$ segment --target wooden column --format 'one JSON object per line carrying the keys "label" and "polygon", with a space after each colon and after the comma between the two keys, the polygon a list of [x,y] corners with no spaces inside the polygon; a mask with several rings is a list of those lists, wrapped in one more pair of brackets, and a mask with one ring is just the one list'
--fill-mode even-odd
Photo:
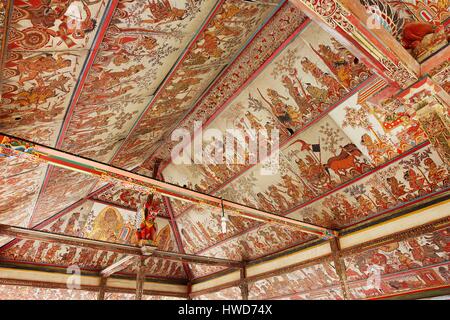
{"label": "wooden column", "polygon": [[248,300],[249,296],[249,290],[248,286],[246,269],[246,265],[244,263],[244,265],[240,270],[240,287],[242,295],[242,300]]}
{"label": "wooden column", "polygon": [[333,238],[331,239],[330,240],[330,244],[331,250],[336,272],[339,277],[340,284],[344,299],[347,300],[351,299],[348,286],[346,274],[346,269],[345,264],[342,258],[341,253],[340,247],[339,240],[338,238]]}
{"label": "wooden column", "polygon": [[144,258],[140,258],[138,261],[138,269],[136,283],[136,294],[135,299],[138,300],[142,300],[144,287],[145,276],[145,272],[144,270],[145,266],[144,262]]}
{"label": "wooden column", "polygon": [[187,287],[187,300],[192,300],[192,283],[190,282],[188,282]]}
{"label": "wooden column", "polygon": [[103,277],[103,275],[100,280],[100,283],[98,295],[98,300],[105,300],[106,286],[107,281],[107,277]]}

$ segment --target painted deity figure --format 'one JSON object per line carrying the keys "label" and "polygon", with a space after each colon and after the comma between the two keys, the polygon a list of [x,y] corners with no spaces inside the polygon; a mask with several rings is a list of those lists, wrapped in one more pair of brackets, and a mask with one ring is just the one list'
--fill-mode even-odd
{"label": "painted deity figure", "polygon": [[361,144],[367,148],[369,155],[375,164],[379,165],[394,157],[397,154],[392,146],[385,142],[380,139],[374,141],[369,134],[364,134],[361,138]]}
{"label": "painted deity figure", "polygon": [[444,185],[444,186],[448,185],[450,181],[449,176],[446,169],[442,166],[438,166],[435,161],[434,161],[430,158],[426,158],[424,161],[424,165],[426,166],[428,174],[428,180],[429,180],[431,184],[433,189],[434,189],[440,186],[440,184]]}
{"label": "painted deity figure", "polygon": [[17,70],[20,76],[18,82],[21,86],[27,81],[33,80],[40,76],[42,73],[47,72],[52,73],[64,68],[67,68],[71,66],[71,60],[62,58],[63,56],[69,54],[59,54],[56,58],[51,55],[47,53],[43,55],[30,57],[28,58],[22,59],[17,62]]}
{"label": "painted deity figure", "polygon": [[[33,27],[23,30],[16,30],[17,33],[21,35],[21,39],[18,45],[24,48],[36,50],[46,46],[52,36],[61,40],[56,45],[58,46],[64,42],[69,49],[76,45],[75,40],[84,39],[88,33],[92,32],[95,28],[97,23],[96,19],[92,18],[92,14],[86,2],[82,1],[82,6],[78,5],[72,1],[35,0],[31,5],[26,4],[18,5],[14,8],[21,13],[17,15],[17,22],[21,20],[29,19]],[[72,10],[76,6],[82,17],[75,17],[68,12],[70,7]]]}

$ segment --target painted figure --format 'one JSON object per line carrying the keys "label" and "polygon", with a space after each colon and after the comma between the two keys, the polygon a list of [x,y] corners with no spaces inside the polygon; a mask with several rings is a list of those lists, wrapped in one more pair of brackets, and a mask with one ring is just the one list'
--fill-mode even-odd
{"label": "painted figure", "polygon": [[144,218],[137,231],[137,237],[139,241],[139,246],[148,245],[155,245],[156,238],[157,234],[157,225],[155,221],[156,216],[158,215],[161,209],[159,200],[154,200],[153,195],[149,195],[143,209],[144,213]]}

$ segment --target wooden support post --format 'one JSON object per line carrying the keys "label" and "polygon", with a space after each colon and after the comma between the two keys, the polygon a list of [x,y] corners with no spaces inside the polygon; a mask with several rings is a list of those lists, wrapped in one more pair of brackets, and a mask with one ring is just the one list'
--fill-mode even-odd
{"label": "wooden support post", "polygon": [[336,272],[339,277],[342,293],[345,300],[347,300],[351,299],[348,286],[346,274],[346,269],[345,264],[341,256],[340,252],[340,248],[339,239],[337,238],[334,238],[330,239],[330,245]]}
{"label": "wooden support post", "polygon": [[190,282],[188,282],[187,287],[187,300],[192,300],[192,283]]}
{"label": "wooden support post", "polygon": [[247,279],[246,266],[244,263],[244,265],[240,270],[240,287],[242,295],[242,300],[248,300],[249,296],[249,289]]}
{"label": "wooden support post", "polygon": [[100,283],[98,295],[98,300],[105,300],[106,286],[107,281],[107,277],[101,276],[100,281]]}
{"label": "wooden support post", "polygon": [[145,276],[145,269],[144,258],[140,258],[138,261],[138,269],[136,283],[136,294],[135,299],[138,300],[142,300],[144,288]]}

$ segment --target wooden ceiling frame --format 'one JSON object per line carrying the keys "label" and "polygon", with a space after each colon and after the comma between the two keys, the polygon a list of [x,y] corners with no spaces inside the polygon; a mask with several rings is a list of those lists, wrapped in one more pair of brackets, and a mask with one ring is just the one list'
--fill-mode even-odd
{"label": "wooden ceiling frame", "polygon": [[450,225],[450,214],[447,209],[450,202],[448,197],[438,203],[424,207],[399,217],[388,220],[315,245],[307,248],[300,248],[296,251],[291,251],[279,256],[269,259],[250,261],[246,266],[246,278],[242,280],[240,270],[233,271],[203,280],[193,282],[192,287],[191,297],[195,297],[242,285],[243,281],[250,284],[260,280],[292,272],[298,269],[319,264],[325,262],[332,262],[339,265],[336,269],[340,287],[346,299],[351,299],[349,291],[349,284],[345,274],[346,267],[343,258],[354,254],[363,252],[375,247],[403,240],[423,234],[432,232],[446,226]]}
{"label": "wooden ceiling frame", "polygon": [[96,250],[101,250],[119,253],[120,254],[143,258],[152,257],[179,262],[185,262],[210,265],[227,267],[232,268],[242,268],[242,263],[238,261],[222,259],[212,257],[200,256],[160,250],[153,246],[147,246],[141,247],[124,244],[81,238],[67,235],[52,233],[44,231],[27,229],[8,225],[0,224],[0,234],[15,238],[61,244],[71,246],[81,247]]}
{"label": "wooden ceiling frame", "polygon": [[[179,230],[177,222],[174,216],[170,201],[167,197],[163,197],[164,208],[169,217],[170,223],[171,226],[174,233],[174,235],[178,250],[182,253],[185,253],[185,251]],[[183,263],[183,267],[189,281],[193,280],[193,276],[192,271],[188,263]]]}
{"label": "wooden ceiling frame", "polygon": [[337,236],[337,232],[333,230],[322,227],[253,208],[214,196],[185,188],[155,179],[143,176],[132,172],[51,148],[47,147],[12,136],[0,133],[0,144],[1,152],[10,156],[22,157],[33,162],[42,162],[66,169],[75,171],[97,177],[106,182],[120,184],[127,188],[135,190],[143,193],[159,193],[167,197],[195,203],[220,210],[222,203],[227,213],[236,215],[262,222],[275,224],[292,227],[307,233],[315,235],[326,239]]}
{"label": "wooden ceiling frame", "polygon": [[[347,293],[346,298],[350,298],[348,291],[348,282],[343,275],[345,271],[345,266],[343,258],[353,254],[362,252],[378,246],[400,241],[426,233],[432,232],[450,224],[450,215],[446,209],[450,203],[450,198],[398,217],[344,235],[295,252],[289,252],[283,255],[261,261],[238,262],[235,271],[203,281],[190,283],[182,286],[185,290],[182,297],[191,298],[233,287],[240,287],[244,298],[248,295],[247,290],[248,285],[256,281],[267,278],[291,272],[301,268],[329,261],[339,262],[340,266],[337,270],[340,280],[341,288],[345,285]],[[186,256],[185,254],[161,252],[156,249],[152,251],[152,256],[178,260],[182,258],[192,258],[197,261],[190,263],[199,263],[198,259],[209,259],[208,265],[218,262],[216,258]],[[50,233],[0,225],[0,233],[4,233],[5,230],[26,232],[30,231],[30,237],[36,240],[38,234],[47,240]],[[111,244],[115,246],[108,249],[117,249],[121,252],[125,251],[134,257],[142,257],[138,247]],[[109,277],[106,281],[102,290],[108,292],[117,289],[109,286],[121,280]],[[101,292],[101,273],[93,286]],[[81,238],[64,236],[72,245]],[[24,234],[6,232],[8,235],[18,237]],[[14,281],[1,276],[0,284],[6,281]],[[145,280],[143,285],[144,295],[147,280]],[[104,245],[104,242],[93,240],[98,244]],[[167,281],[160,281],[160,283],[171,284]],[[103,275],[107,273],[108,268],[103,271]],[[135,284],[135,280],[122,280],[125,281],[131,281]],[[87,283],[92,286],[92,281]],[[58,236],[57,241],[62,240]],[[331,244],[336,241],[336,245]]]}
{"label": "wooden ceiling frame", "polygon": [[[0,266],[0,271],[2,275],[0,278],[0,285],[23,286],[43,288],[54,289],[68,289],[67,284],[67,280],[70,275],[52,272],[36,270],[22,270],[14,268]],[[105,300],[105,293],[116,293],[135,294],[136,281],[131,279],[106,278],[101,276],[84,275],[80,275],[80,290],[98,292],[98,296],[99,300]],[[186,289],[186,285],[173,283],[163,283],[153,280],[145,279],[143,286],[143,294],[147,295],[171,297],[182,298],[187,298]]]}

